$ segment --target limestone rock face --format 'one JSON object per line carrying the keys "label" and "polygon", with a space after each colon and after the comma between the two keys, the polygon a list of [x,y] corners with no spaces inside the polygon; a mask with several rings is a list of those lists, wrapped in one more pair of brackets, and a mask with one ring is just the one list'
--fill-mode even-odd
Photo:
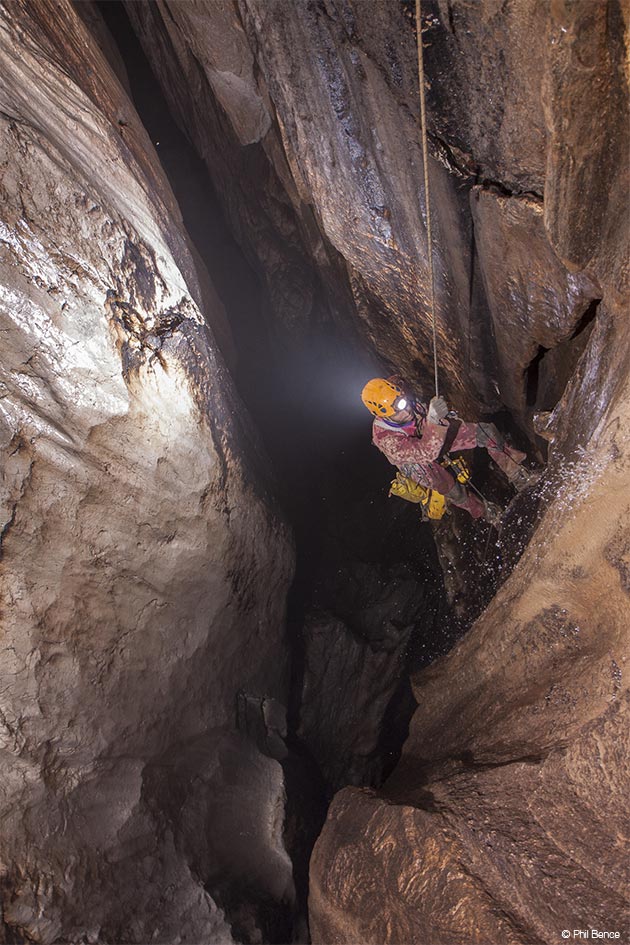
{"label": "limestone rock face", "polygon": [[[516,570],[469,634],[447,658],[432,665],[413,681],[418,706],[401,764],[384,789],[384,796],[347,789],[337,796],[311,862],[311,921],[315,942],[553,942],[563,928],[594,928],[618,931],[627,942],[630,914],[628,903],[628,839],[625,806],[630,769],[625,732],[630,714],[628,683],[630,610],[626,563],[630,522],[627,425],[630,405],[627,383],[628,343],[616,368],[623,370],[623,390],[604,413],[582,462],[558,466],[558,478],[549,487],[556,495]],[[378,876],[379,897],[372,894]]]}
{"label": "limestone rock face", "polygon": [[[206,160],[238,237],[266,276],[274,311],[288,330],[304,334],[324,309],[344,325],[352,324],[381,359],[412,375],[429,375],[431,330],[428,309],[428,261],[422,205],[416,53],[413,35],[398,4],[341,2],[327,6],[243,1],[231,15],[229,36],[225,34],[227,2],[196,3],[197,29],[224,38],[212,44],[212,61],[200,65],[193,53],[196,41],[184,21],[183,4],[129,3],[126,7],[175,115]],[[496,405],[496,393],[476,362],[490,362],[469,332],[470,223],[465,189],[454,188],[443,167],[433,161],[438,323],[443,378],[462,407],[472,410],[483,400]],[[241,148],[236,129],[242,119],[239,96],[215,92],[215,72],[233,69],[232,51],[245,37],[256,59],[255,84],[248,95],[258,95],[274,119],[257,147]],[[476,350],[466,352],[477,382],[471,389],[461,371],[459,347],[470,342]],[[249,68],[238,68],[238,81],[252,81]]]}
{"label": "limestone rock face", "polygon": [[[482,263],[482,277],[493,325],[497,356],[497,375],[503,402],[527,430],[534,409],[552,409],[559,400],[583,347],[579,344],[572,352],[568,344],[580,330],[582,320],[601,291],[595,280],[584,272],[570,273],[554,253],[544,230],[542,202],[532,197],[510,198],[483,187],[474,187],[471,193],[471,206],[477,242]],[[540,355],[558,349],[544,364]],[[548,367],[555,359],[555,372]]]}
{"label": "limestone rock face", "polygon": [[[293,555],[287,531],[266,495],[266,463],[216,350],[200,301],[199,289],[176,206],[149,141],[121,85],[69,2],[5,4],[0,17],[0,205],[0,323],[1,327],[0,436],[2,454],[1,561],[2,600],[0,715],[0,812],[0,941],[233,941],[230,926],[211,895],[220,872],[224,895],[243,872],[260,876],[260,897],[291,901],[291,870],[281,843],[283,791],[281,766],[256,754],[234,736],[236,694],[240,688],[284,698],[280,639]],[[257,823],[258,839],[246,851],[220,834],[239,835],[230,784],[240,785],[243,812]],[[206,781],[212,802],[190,790],[196,778]]]}
{"label": "limestone rock face", "polygon": [[[630,759],[624,737],[629,719],[630,612],[626,560],[630,531],[629,342],[625,321],[629,300],[627,273],[627,105],[617,4],[549,4],[537,41],[542,50],[540,94],[544,101],[546,152],[545,197],[511,196],[485,184],[471,192],[479,265],[494,325],[502,397],[525,427],[535,406],[548,410],[549,467],[540,488],[540,516],[528,549],[506,583],[457,648],[413,679],[418,706],[400,764],[380,794],[348,788],[336,796],[311,862],[311,927],[317,942],[553,942],[564,929],[606,929],[629,941],[629,841],[624,799],[630,782]],[[497,4],[453,5],[450,45],[461,21],[485,37],[484,54],[497,56],[509,21],[501,19],[495,47],[487,20]],[[464,98],[472,126],[497,92],[480,81]],[[532,161],[524,178],[536,183],[541,161]],[[586,91],[585,69],[596,86],[593,95]],[[482,160],[500,166],[492,147]],[[531,94],[533,75],[524,78],[526,100]],[[465,150],[474,155],[477,139],[473,133]],[[503,166],[517,167],[507,150]]]}
{"label": "limestone rock face", "polygon": [[[347,789],[336,798],[311,862],[311,928],[315,942],[554,942],[562,929],[593,926],[627,932],[627,831],[619,820],[628,783],[628,760],[617,733],[627,725],[628,608],[625,561],[628,528],[628,342],[623,322],[628,304],[628,110],[623,5],[614,2],[436,2],[424,5],[439,356],[443,392],[463,415],[505,408],[549,468],[534,501],[516,504],[508,524],[520,551],[525,517],[536,524],[530,548],[495,600],[452,654],[415,678],[418,707],[401,765],[381,794]],[[211,168],[242,241],[266,272],[285,272],[261,245],[283,230],[325,287],[335,271],[339,317],[351,317],[385,364],[430,384],[431,358],[426,227],[419,142],[416,49],[408,4],[330,0],[316,4],[238,0],[229,47],[247,38],[257,68],[238,67],[272,119],[248,168],[238,139],[239,96],[216,91],[213,74],[232,58],[227,49],[195,71],[205,110],[219,98],[233,136],[202,132],[202,109],[184,98],[178,69],[189,75],[194,42],[175,3],[127,5],[156,73]],[[253,207],[227,178],[225,150],[252,184],[265,167],[274,209]],[[195,5],[199,30],[227,21],[223,4]],[[282,317],[299,331],[311,309],[287,301]],[[316,679],[324,661],[313,635],[309,645]],[[366,666],[359,646],[344,679]],[[342,639],[333,618],[328,639]]]}
{"label": "limestone rock face", "polygon": [[[309,320],[321,317],[322,305],[345,325],[352,321],[386,365],[423,380],[430,391],[432,367],[426,228],[418,115],[418,87],[415,38],[403,5],[335,0],[325,4],[260,3],[256,1],[179,3],[128,3],[128,11],[175,115],[206,161],[240,241],[264,273],[276,315],[288,330],[305,333]],[[523,373],[539,349],[563,344],[593,301],[603,295],[592,274],[606,275],[609,292],[628,279],[615,265],[614,234],[623,224],[623,146],[605,130],[616,125],[624,110],[623,27],[615,4],[549,3],[436,3],[425,5],[432,204],[439,360],[442,386],[461,413],[508,408],[534,444],[535,438],[523,388]],[[601,239],[598,258],[589,226],[571,229],[572,209],[587,185]],[[619,189],[606,219],[600,221],[604,181]],[[512,271],[504,273],[500,249],[513,226]],[[506,335],[522,350],[513,366],[506,365]],[[566,328],[540,330],[550,309]],[[582,186],[579,167],[602,168]],[[591,79],[598,91],[585,110],[586,85]],[[552,295],[542,300],[532,286],[553,285]],[[569,132],[562,116],[571,113]],[[544,186],[551,198],[541,204]]]}
{"label": "limestone rock face", "polygon": [[[252,53],[234,5],[226,0],[208,3],[203,0],[190,4],[171,3],[159,2],[126,4],[126,9],[176,120],[206,163],[234,233],[263,278],[274,314],[278,341],[286,344],[287,336],[312,313],[314,282],[300,230],[301,225],[285,187],[289,177],[276,128],[271,127],[266,95],[254,78]],[[278,157],[278,167],[267,157],[265,148]]]}
{"label": "limestone rock face", "polygon": [[[545,66],[546,45],[540,40],[547,30],[550,5],[544,0],[518,0],[505,6],[498,0],[470,1],[430,0],[422,4],[425,13],[424,34],[428,105],[428,127],[441,151],[441,157],[456,170],[471,174],[481,180],[500,183],[511,192],[528,192],[541,195],[545,178],[547,129],[545,123],[540,78]],[[485,106],[478,108],[481,95]]]}
{"label": "limestone rock face", "polygon": [[596,3],[580,0],[575,4],[564,2],[550,6],[548,32],[549,42],[542,90],[548,136],[545,200],[545,224],[552,244],[561,259],[574,271],[584,268],[597,269],[601,283],[620,300],[627,297],[630,279],[624,255],[618,251],[628,229],[626,206],[628,168],[627,117],[627,9],[623,3]]}
{"label": "limestone rock face", "polygon": [[[274,909],[291,910],[295,890],[282,836],[284,788],[280,765],[234,731],[237,704],[262,745],[282,756],[283,608],[293,559],[287,532],[270,500],[265,459],[214,345],[226,319],[195,269],[177,209],[147,136],[102,50],[125,78],[91,4],[80,18],[68,0],[10,0],[0,12],[1,386],[2,495],[0,541],[3,589],[0,813],[0,941],[258,941],[282,934],[265,926]],[[506,540],[517,559],[528,514],[536,529],[522,560],[457,649],[412,679],[418,706],[400,765],[380,792],[347,788],[336,797],[311,861],[310,929],[315,942],[554,943],[564,928],[628,930],[628,760],[629,372],[627,14],[618,0],[473,0],[424,2],[438,349],[442,392],[466,418],[503,409],[548,467],[539,488],[512,506]],[[431,390],[432,360],[427,233],[420,146],[416,44],[409,3],[334,0],[297,4],[291,0],[139,0],[125,5],[176,119],[206,163],[235,235],[263,279],[277,338],[305,347],[313,323],[344,325],[389,366]],[[414,588],[393,603],[404,614],[394,626],[388,591],[349,613],[327,603],[325,622],[308,624],[301,729],[331,785],[365,778],[399,679],[393,666],[422,622]],[[480,548],[467,572],[457,527],[438,539],[459,616],[469,607],[462,575],[481,574]],[[294,797],[290,830],[295,848],[307,846]],[[305,767],[299,797],[319,793]]]}

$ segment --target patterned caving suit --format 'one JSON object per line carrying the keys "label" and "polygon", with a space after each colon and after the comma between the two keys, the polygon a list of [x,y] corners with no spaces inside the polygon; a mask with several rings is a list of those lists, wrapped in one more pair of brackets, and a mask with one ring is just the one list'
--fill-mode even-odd
{"label": "patterned caving suit", "polygon": [[[484,504],[476,495],[455,480],[454,476],[437,461],[449,430],[449,423],[431,423],[426,418],[419,416],[403,425],[394,424],[378,417],[373,421],[372,441],[403,474],[424,486],[442,494],[453,504],[465,509],[475,519],[484,516]],[[494,425],[461,422],[448,453],[484,446],[493,460],[511,481],[518,466],[525,458],[525,454],[507,445]]]}

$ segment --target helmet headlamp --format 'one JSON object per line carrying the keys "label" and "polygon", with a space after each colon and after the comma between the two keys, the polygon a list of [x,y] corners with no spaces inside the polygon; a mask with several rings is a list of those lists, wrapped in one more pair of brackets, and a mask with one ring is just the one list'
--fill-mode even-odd
{"label": "helmet headlamp", "polygon": [[386,418],[391,417],[399,411],[404,409],[408,406],[409,400],[405,395],[404,388],[397,378],[386,379],[382,378],[373,378],[364,387],[361,395],[363,402],[370,412],[378,418]]}

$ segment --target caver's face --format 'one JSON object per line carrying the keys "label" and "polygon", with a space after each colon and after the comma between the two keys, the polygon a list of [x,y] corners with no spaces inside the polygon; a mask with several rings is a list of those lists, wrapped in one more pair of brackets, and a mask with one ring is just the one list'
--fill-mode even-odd
{"label": "caver's face", "polygon": [[408,407],[404,407],[406,408],[397,411],[397,412],[390,416],[389,420],[394,423],[402,425],[409,422],[413,419],[413,413]]}

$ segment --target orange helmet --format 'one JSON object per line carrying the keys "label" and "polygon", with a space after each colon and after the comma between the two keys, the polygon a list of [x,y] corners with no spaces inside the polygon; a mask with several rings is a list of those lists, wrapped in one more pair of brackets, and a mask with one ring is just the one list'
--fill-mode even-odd
{"label": "orange helmet", "polygon": [[362,401],[371,413],[377,417],[389,417],[408,405],[404,402],[399,405],[398,400],[405,400],[404,392],[401,386],[393,380],[386,380],[382,378],[374,378],[365,385],[362,392]]}

